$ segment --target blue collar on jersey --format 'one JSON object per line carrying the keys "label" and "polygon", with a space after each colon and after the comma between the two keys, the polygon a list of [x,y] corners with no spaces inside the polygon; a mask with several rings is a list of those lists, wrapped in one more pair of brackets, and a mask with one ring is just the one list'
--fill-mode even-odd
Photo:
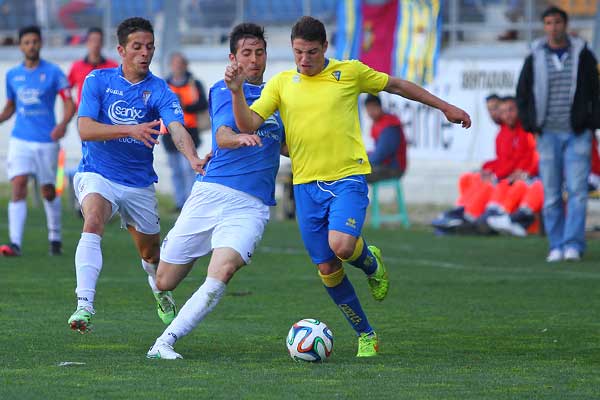
{"label": "blue collar on jersey", "polygon": [[[327,58],[325,58],[325,61],[324,66],[321,72],[326,69],[329,63],[329,59]],[[297,67],[297,72],[300,73],[299,69]]]}

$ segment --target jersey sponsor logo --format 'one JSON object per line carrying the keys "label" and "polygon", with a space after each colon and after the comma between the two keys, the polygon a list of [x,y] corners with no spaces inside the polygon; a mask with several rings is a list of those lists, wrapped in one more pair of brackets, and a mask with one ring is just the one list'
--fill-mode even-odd
{"label": "jersey sponsor logo", "polygon": [[265,120],[261,126],[256,132],[257,135],[262,138],[269,138],[278,142],[282,141],[281,140],[281,129],[279,121],[276,119],[275,114],[273,114]]}
{"label": "jersey sponsor logo", "polygon": [[109,88],[107,88],[106,91],[106,93],[108,93],[116,95],[123,96],[123,91],[115,89]]}
{"label": "jersey sponsor logo", "polygon": [[182,115],[183,113],[183,111],[179,102],[172,102],[171,106],[175,115]]}
{"label": "jersey sponsor logo", "polygon": [[108,114],[109,118],[113,124],[118,125],[133,125],[138,124],[138,119],[145,117],[145,110],[133,107],[129,107],[127,102],[124,100],[119,100],[110,105],[108,110]]}
{"label": "jersey sponsor logo", "polygon": [[117,141],[122,143],[133,144],[144,145],[142,142],[136,139],[129,137],[124,137],[122,138],[118,138]]}
{"label": "jersey sponsor logo", "polygon": [[331,73],[331,75],[337,80],[335,81],[339,81],[341,76],[341,72],[340,70],[336,70]]}
{"label": "jersey sponsor logo", "polygon": [[33,88],[25,88],[23,87],[18,89],[17,94],[19,101],[23,104],[27,106],[37,104],[41,104],[40,96],[41,92],[40,90]]}
{"label": "jersey sponsor logo", "polygon": [[18,75],[13,78],[14,82],[22,82],[26,80],[26,77],[23,75]]}

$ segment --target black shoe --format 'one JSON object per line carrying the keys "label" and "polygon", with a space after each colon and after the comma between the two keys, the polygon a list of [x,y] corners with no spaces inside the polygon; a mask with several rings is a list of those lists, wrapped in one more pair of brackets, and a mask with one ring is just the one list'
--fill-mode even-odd
{"label": "black shoe", "polygon": [[431,225],[435,228],[445,230],[449,230],[457,227],[465,223],[464,214],[464,207],[457,207],[442,213],[431,222]]}
{"label": "black shoe", "polygon": [[522,209],[517,210],[517,211],[510,215],[511,222],[521,225],[524,229],[528,229],[535,221],[535,217],[532,213]]}
{"label": "black shoe", "polygon": [[62,242],[60,241],[51,241],[50,244],[49,249],[49,253],[51,256],[55,256],[62,255]]}

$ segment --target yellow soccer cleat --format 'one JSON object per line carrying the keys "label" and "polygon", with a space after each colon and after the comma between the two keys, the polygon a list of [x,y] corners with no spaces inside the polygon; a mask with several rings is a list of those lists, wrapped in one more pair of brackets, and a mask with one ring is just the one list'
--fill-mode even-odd
{"label": "yellow soccer cleat", "polygon": [[387,271],[382,259],[381,254],[381,250],[374,246],[368,246],[368,248],[375,257],[377,261],[378,266],[375,272],[371,275],[367,277],[369,286],[373,297],[378,301],[382,301],[387,295],[389,287],[389,281]]}
{"label": "yellow soccer cleat", "polygon": [[357,357],[370,357],[377,356],[379,349],[378,338],[375,332],[367,334],[362,332],[358,338],[358,348]]}

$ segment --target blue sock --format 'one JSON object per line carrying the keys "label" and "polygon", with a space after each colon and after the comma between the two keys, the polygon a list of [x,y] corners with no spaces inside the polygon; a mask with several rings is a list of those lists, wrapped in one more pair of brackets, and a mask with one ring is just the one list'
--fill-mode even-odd
{"label": "blue sock", "polygon": [[354,253],[349,259],[343,261],[347,262],[352,265],[363,270],[365,274],[369,275],[373,274],[376,270],[378,265],[375,257],[369,249],[366,243],[362,237],[359,237],[357,241]]}
{"label": "blue sock", "polygon": [[358,334],[365,333],[371,333],[373,330],[368,321],[353,287],[347,276],[344,277],[340,284],[334,287],[325,287],[328,293],[338,307],[342,312],[352,327]]}

